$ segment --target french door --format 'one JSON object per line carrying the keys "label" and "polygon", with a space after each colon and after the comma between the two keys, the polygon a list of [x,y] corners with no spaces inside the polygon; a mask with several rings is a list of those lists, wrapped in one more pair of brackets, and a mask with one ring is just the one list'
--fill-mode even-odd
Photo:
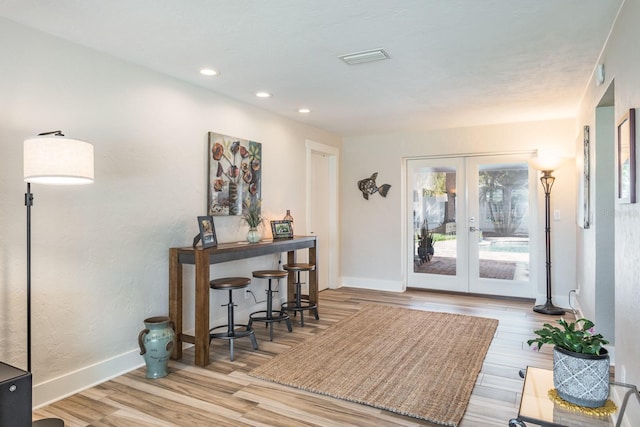
{"label": "french door", "polygon": [[407,159],[407,254],[407,286],[440,290],[523,297],[535,297],[535,292],[532,263],[536,238],[528,232],[535,229],[535,213],[536,173],[528,168],[528,155],[510,154],[502,155],[415,159]]}

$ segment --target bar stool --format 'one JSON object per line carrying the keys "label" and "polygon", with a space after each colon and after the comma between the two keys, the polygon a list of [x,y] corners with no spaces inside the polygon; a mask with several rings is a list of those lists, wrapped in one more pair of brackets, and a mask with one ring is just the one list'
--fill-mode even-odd
{"label": "bar stool", "polygon": [[[234,359],[234,348],[233,346],[234,340],[238,338],[249,337],[251,341],[254,350],[258,350],[258,346],[254,332],[250,325],[234,324],[234,309],[235,305],[232,298],[233,290],[246,288],[251,282],[250,278],[240,277],[229,277],[216,279],[210,281],[210,288],[216,290],[229,290],[229,302],[220,306],[227,306],[228,316],[228,321],[226,325],[217,326],[209,330],[210,340],[215,339],[225,339],[229,341],[230,357],[232,362]],[[244,327],[245,330],[236,331],[236,327]],[[213,332],[218,329],[227,329],[223,332]]]}
{"label": "bar stool", "polygon": [[301,291],[300,273],[303,271],[312,271],[316,268],[314,264],[300,263],[284,264],[283,267],[285,271],[293,271],[297,273],[295,293],[295,301],[288,301],[282,304],[281,308],[281,312],[284,313],[287,311],[293,311],[295,316],[299,311],[301,315],[301,327],[304,327],[304,316],[303,311],[308,310],[314,314],[316,320],[319,320],[319,317],[317,308],[317,304],[313,303],[308,298],[303,298]]}
{"label": "bar stool", "polygon": [[265,322],[265,325],[270,327],[270,341],[273,341],[273,323],[278,322],[285,321],[289,332],[292,332],[292,327],[289,315],[280,311],[273,311],[273,301],[272,303],[273,294],[279,292],[273,290],[271,283],[272,279],[279,280],[288,276],[288,272],[281,270],[261,270],[252,272],[253,278],[259,278],[268,279],[267,300],[267,310],[257,311],[250,314],[249,326],[251,327],[254,321],[261,321]]}

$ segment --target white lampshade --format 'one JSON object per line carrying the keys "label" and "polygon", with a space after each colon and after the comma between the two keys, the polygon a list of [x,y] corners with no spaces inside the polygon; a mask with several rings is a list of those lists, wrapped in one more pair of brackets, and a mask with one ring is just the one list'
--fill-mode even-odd
{"label": "white lampshade", "polygon": [[540,171],[544,171],[549,172],[554,171],[561,167],[566,160],[567,162],[567,158],[559,156],[553,153],[539,150],[537,156],[530,159],[529,164],[534,168]]}
{"label": "white lampshade", "polygon": [[24,181],[30,183],[64,185],[88,184],[94,182],[94,154],[93,145],[85,141],[63,136],[48,135],[29,138],[24,141]]}

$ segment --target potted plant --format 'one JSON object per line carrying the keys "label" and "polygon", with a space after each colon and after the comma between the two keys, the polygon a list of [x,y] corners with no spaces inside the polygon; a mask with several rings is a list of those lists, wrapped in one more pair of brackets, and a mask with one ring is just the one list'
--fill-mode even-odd
{"label": "potted plant", "polygon": [[433,258],[434,254],[434,242],[433,233],[429,233],[428,224],[425,219],[424,224],[421,228],[420,236],[418,238],[419,243],[418,248],[418,256],[420,260],[420,264],[428,262]]}
{"label": "potted plant", "polygon": [[526,341],[530,346],[537,343],[537,349],[541,348],[543,344],[554,344],[553,359],[554,385],[559,396],[563,399],[574,404],[587,407],[599,407],[604,405],[608,397],[609,391],[609,368],[610,364],[608,352],[603,346],[609,343],[601,334],[596,334],[594,330],[594,323],[587,319],[581,318],[572,323],[562,319],[557,321],[560,327],[545,323],[542,329],[533,331],[539,337]]}
{"label": "potted plant", "polygon": [[261,234],[257,228],[263,223],[263,218],[261,214],[261,200],[254,197],[249,197],[245,199],[243,209],[243,218],[249,226],[250,228],[247,235],[247,240],[251,243],[258,243],[261,239]]}

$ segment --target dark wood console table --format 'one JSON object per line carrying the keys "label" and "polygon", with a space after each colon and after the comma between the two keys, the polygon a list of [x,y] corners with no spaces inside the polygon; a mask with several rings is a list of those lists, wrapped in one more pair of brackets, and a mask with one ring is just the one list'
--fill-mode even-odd
{"label": "dark wood console table", "polygon": [[[210,341],[209,337],[210,321],[210,289],[209,284],[211,273],[210,265],[219,263],[283,252],[287,252],[287,264],[296,262],[296,250],[303,249],[308,249],[308,262],[316,265],[316,236],[296,236],[290,239],[265,240],[252,244],[241,242],[227,243],[206,249],[189,247],[171,248],[169,259],[169,317],[175,323],[176,341],[171,358],[176,359],[182,358],[182,343],[187,342],[195,345],[195,364],[203,367],[209,364]],[[183,334],[183,264],[195,265],[195,335]],[[317,270],[309,272],[309,300],[318,305],[318,293]],[[288,300],[294,299],[295,282],[294,273],[290,271],[287,287]]]}

